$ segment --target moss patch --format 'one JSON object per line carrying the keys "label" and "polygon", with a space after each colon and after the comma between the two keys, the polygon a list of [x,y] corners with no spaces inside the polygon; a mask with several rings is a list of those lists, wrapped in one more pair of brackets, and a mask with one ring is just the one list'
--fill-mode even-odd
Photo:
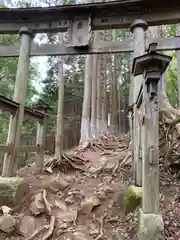
{"label": "moss patch", "polygon": [[142,197],[142,189],[141,187],[131,186],[125,191],[124,195],[125,205],[125,211],[126,213],[133,212],[141,205]]}
{"label": "moss patch", "polygon": [[5,205],[11,207],[21,202],[25,195],[29,194],[29,185],[27,181],[26,181],[22,178],[16,177],[8,178],[4,177],[0,177],[0,206]]}

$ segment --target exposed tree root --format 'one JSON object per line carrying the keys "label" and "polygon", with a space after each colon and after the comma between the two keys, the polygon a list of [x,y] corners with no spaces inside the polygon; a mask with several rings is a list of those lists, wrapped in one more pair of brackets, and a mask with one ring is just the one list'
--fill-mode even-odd
{"label": "exposed tree root", "polygon": [[46,212],[50,218],[50,223],[49,225],[45,225],[37,229],[30,237],[26,238],[26,240],[32,240],[38,236],[43,230],[48,229],[48,230],[42,238],[40,239],[45,240],[46,240],[50,238],[53,233],[55,225],[55,217],[56,216],[52,215],[51,208],[51,206],[47,199],[47,191],[45,190],[43,190],[43,200],[46,207]]}
{"label": "exposed tree root", "polygon": [[42,240],[46,240],[50,238],[53,233],[55,225],[55,217],[56,216],[52,215],[51,208],[51,206],[47,199],[47,191],[45,190],[43,190],[43,200],[45,204],[46,208],[46,211],[49,217],[50,217],[50,221],[49,228],[45,235],[42,238]]}
{"label": "exposed tree root", "polygon": [[180,117],[180,110],[178,110],[172,107],[169,102],[166,95],[165,91],[161,91],[159,99],[160,99],[159,103],[160,107],[160,115],[162,120],[168,124],[175,124],[175,127],[180,137],[180,125],[179,121],[177,121]]}
{"label": "exposed tree root", "polygon": [[70,152],[66,152],[62,154],[60,158],[55,157],[50,157],[45,165],[45,170],[48,171],[48,169],[58,168],[62,171],[66,172],[67,170],[68,169],[72,168],[77,170],[84,171],[86,170],[85,162],[89,161],[85,159],[81,156],[75,152],[76,153]]}
{"label": "exposed tree root", "polygon": [[173,171],[173,173],[177,172],[178,174],[180,167],[180,148],[179,137],[180,137],[175,126],[175,123],[168,124],[162,121],[160,123],[160,137],[159,141],[160,155],[160,162],[164,168],[165,167],[169,172],[169,170]]}
{"label": "exposed tree root", "polygon": [[107,138],[100,138],[95,141],[92,142],[90,148],[95,151],[105,152],[105,151],[109,153],[107,154],[110,154],[114,152],[120,152],[128,148],[128,144],[126,145],[122,145],[121,143],[122,139],[120,138],[114,137],[114,139],[110,138],[111,139]]}
{"label": "exposed tree root", "polygon": [[31,236],[26,238],[25,240],[32,240],[37,236],[41,233],[39,232],[43,232],[42,231],[49,228],[49,226],[47,225],[43,225],[45,226],[42,226],[37,229],[36,230]]}
{"label": "exposed tree root", "polygon": [[[163,167],[167,167],[168,172],[170,166],[171,168],[173,164],[177,171],[179,171],[180,167],[180,160],[179,162],[180,150],[179,140],[180,138],[180,110],[178,109],[173,108],[169,102],[166,94],[164,86],[163,81],[162,82],[159,97],[160,114],[159,135],[160,161],[160,163],[164,163],[162,165]],[[175,167],[175,162],[177,163]]]}
{"label": "exposed tree root", "polygon": [[128,153],[128,154],[123,160],[120,164],[119,167],[121,168],[125,166],[126,165],[130,164],[131,162],[131,152]]}
{"label": "exposed tree root", "polygon": [[71,168],[82,171],[86,171],[86,164],[85,164],[88,160],[81,156],[83,152],[88,150],[89,149],[95,151],[101,152],[102,155],[110,155],[115,153],[124,151],[124,150],[128,149],[129,145],[128,141],[127,144],[122,143],[122,138],[114,138],[113,140],[106,137],[102,137],[94,141],[89,143],[85,145],[81,148],[79,147],[70,152],[65,152],[60,156],[62,157],[52,156],[54,157],[49,157],[48,160],[45,165],[45,171],[52,173],[54,168],[58,168],[62,171],[67,172],[67,170]]}
{"label": "exposed tree root", "polygon": [[51,213],[51,206],[47,199],[47,192],[44,188],[43,193],[43,200],[45,204],[47,213],[49,216]]}
{"label": "exposed tree root", "polygon": [[54,230],[55,224],[55,217],[53,214],[50,218],[49,230],[47,232],[42,238],[42,240],[46,240],[50,238],[52,235]]}
{"label": "exposed tree root", "polygon": [[99,235],[94,239],[97,240],[98,240],[102,238],[103,236],[103,224],[104,218],[101,218],[100,223],[100,230],[99,233],[100,231]]}
{"label": "exposed tree root", "polygon": [[97,240],[98,240],[102,238],[104,233],[103,234],[104,224],[104,220],[107,216],[107,212],[100,218],[99,229],[99,235],[94,239]]}
{"label": "exposed tree root", "polygon": [[88,148],[90,147],[90,141],[85,141],[84,143],[79,145],[77,148],[77,153],[83,152],[84,151]]}

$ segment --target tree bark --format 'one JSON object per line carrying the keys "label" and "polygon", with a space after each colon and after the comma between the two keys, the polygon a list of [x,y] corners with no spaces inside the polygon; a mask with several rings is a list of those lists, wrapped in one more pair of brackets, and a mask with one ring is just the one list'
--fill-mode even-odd
{"label": "tree bark", "polygon": [[[100,62],[101,60],[101,67],[100,65],[101,71],[101,136],[107,136],[108,132],[108,121],[107,104],[107,70],[106,72],[107,66],[107,56],[106,54],[102,54],[101,57]],[[102,31],[100,32],[101,36],[100,40],[105,41],[106,39],[106,32],[104,31]]]}
{"label": "tree bark", "polygon": [[84,92],[83,105],[81,123],[81,132],[80,141],[80,145],[86,146],[86,144],[88,145],[91,139],[91,135],[90,118],[90,112],[91,98],[92,76],[92,55],[87,55],[85,61],[85,73],[84,88]]}
{"label": "tree bark", "polygon": [[108,132],[108,120],[107,103],[107,78],[106,67],[107,69],[106,64],[106,55],[103,55],[101,61],[102,61],[101,65],[102,67],[101,71],[102,83],[102,110],[101,114],[102,116],[101,123],[102,121],[101,128],[101,132],[103,136],[107,136]]}
{"label": "tree bark", "polygon": [[[57,115],[56,132],[55,150],[55,154],[60,160],[61,158],[63,147],[63,142],[64,118],[64,84],[63,67],[63,56],[59,57],[59,62],[58,71],[59,75],[58,90],[58,98]],[[63,33],[59,34],[59,40],[60,44],[63,44]]]}
{"label": "tree bark", "polygon": [[[117,90],[117,86],[116,69],[116,54],[113,54],[112,57],[112,74],[111,91],[111,103],[110,108],[112,109],[111,112],[111,132],[114,136],[118,131],[117,114],[118,107],[117,105],[118,99]],[[117,31],[113,30],[112,35],[113,41],[117,40],[116,39],[116,32]]]}
{"label": "tree bark", "polygon": [[101,57],[102,56],[98,55],[97,64],[97,87],[96,85],[97,89],[97,121],[96,119],[97,123],[96,123],[97,125],[97,137],[100,137],[101,135]]}
{"label": "tree bark", "polygon": [[118,130],[120,135],[122,132],[122,128],[121,113],[121,97],[120,90],[120,86],[119,85],[121,84],[118,84],[118,90],[117,88],[118,92]]}
{"label": "tree bark", "polygon": [[[92,82],[92,92],[91,105],[92,103],[91,110],[91,136],[92,140],[95,140],[97,137],[97,67],[98,59],[98,55],[93,55],[93,60]],[[96,36],[98,33],[99,32],[95,32],[94,41],[96,41]]]}

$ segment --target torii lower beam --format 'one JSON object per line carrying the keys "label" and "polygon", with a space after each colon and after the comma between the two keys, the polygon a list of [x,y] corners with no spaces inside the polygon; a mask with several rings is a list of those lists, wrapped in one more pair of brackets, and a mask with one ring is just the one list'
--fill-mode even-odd
{"label": "torii lower beam", "polygon": [[[31,46],[30,55],[31,57],[36,56],[47,56],[78,55],[91,54],[112,53],[116,53],[133,52],[133,39],[131,38],[126,39],[128,40],[111,42],[94,43],[87,49],[78,49],[64,45],[60,44],[43,44],[39,45],[33,42]],[[163,51],[180,50],[180,36],[176,36],[178,37],[170,37],[162,40],[158,40],[157,51]],[[16,45],[0,45],[0,57],[18,57],[19,55],[20,45],[18,44]],[[147,39],[146,40],[146,51],[148,48],[149,44],[153,42],[154,40],[149,38]]]}

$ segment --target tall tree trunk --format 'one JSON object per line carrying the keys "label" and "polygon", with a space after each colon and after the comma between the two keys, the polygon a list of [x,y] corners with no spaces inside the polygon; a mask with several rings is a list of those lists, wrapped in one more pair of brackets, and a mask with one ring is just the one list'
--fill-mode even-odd
{"label": "tall tree trunk", "polygon": [[[107,66],[107,55],[103,54],[102,56],[101,54],[101,67],[100,65],[101,71],[101,136],[107,136],[108,132],[108,123],[107,104],[107,70],[106,72]],[[101,35],[100,40],[105,41],[106,39],[106,33],[108,32],[102,31],[100,33]]]}
{"label": "tall tree trunk", "polygon": [[[59,62],[58,71],[59,75],[58,90],[58,98],[57,115],[57,120],[56,127],[57,125],[56,132],[55,150],[55,155],[58,156],[59,159],[61,159],[61,156],[63,148],[63,134],[64,126],[63,128],[64,122],[64,116],[63,112],[64,108],[64,84],[63,67],[63,56],[59,57]],[[63,33],[59,34],[59,40],[60,44],[63,44]]]}
{"label": "tall tree trunk", "polygon": [[117,87],[116,67],[116,53],[114,56],[114,64],[113,77],[112,81],[113,81],[112,85],[113,83],[112,87],[113,101],[112,111],[113,117],[113,129],[115,130],[115,134],[117,133],[118,129],[117,117],[118,103]]}
{"label": "tall tree trunk", "polygon": [[[92,96],[91,101],[92,99],[91,104],[92,102],[91,111],[91,134],[92,140],[95,140],[97,137],[97,67],[98,59],[98,55],[93,55],[93,60],[92,77]],[[96,37],[95,40],[96,42]]]}
{"label": "tall tree trunk", "polygon": [[91,83],[92,77],[92,55],[87,55],[85,61],[85,73],[84,88],[84,92],[83,105],[81,123],[81,128],[80,145],[82,145],[84,147],[89,144],[89,143],[91,139],[91,135],[90,120],[90,113],[91,99],[91,95],[92,81]]}
{"label": "tall tree trunk", "polygon": [[121,98],[120,89],[120,85],[118,82],[118,130],[120,135],[122,132],[122,128],[121,113]]}
{"label": "tall tree trunk", "polygon": [[[96,64],[95,69],[92,70],[95,72],[95,76],[96,80],[94,78],[94,84],[96,81],[96,107],[93,108],[96,108],[96,138],[99,138],[101,134],[101,55],[95,55],[95,60],[94,64]],[[98,43],[100,40],[101,32],[97,31],[95,31],[94,36],[94,41]]]}
{"label": "tall tree trunk", "polygon": [[[56,130],[55,149],[55,154],[60,160],[63,148],[63,130],[64,116],[63,112],[64,102],[64,84],[63,67],[63,56],[59,57],[59,62],[58,71],[59,75],[58,88],[58,102],[57,111]],[[58,36],[60,45],[61,44],[63,44],[63,33],[60,33]],[[63,0],[60,0],[58,4],[63,5]]]}
{"label": "tall tree trunk", "polygon": [[107,136],[108,132],[108,120],[107,103],[107,80],[106,63],[106,55],[103,55],[101,61],[102,61],[101,64],[101,76],[102,80],[101,78],[102,84],[101,82],[102,86],[102,105],[101,116],[102,116],[101,123],[102,121],[101,128],[101,132],[103,136]]}
{"label": "tall tree trunk", "polygon": [[[118,102],[117,87],[116,69],[116,54],[113,54],[112,57],[112,74],[111,91],[111,103],[110,108],[112,109],[111,112],[111,132],[114,136],[116,134],[118,130],[117,115],[118,106],[117,105]],[[112,36],[114,42],[116,39],[116,31],[114,30],[112,32]]]}
{"label": "tall tree trunk", "polygon": [[101,135],[101,57],[102,56],[98,55],[97,64],[97,124],[96,122],[97,126],[97,137],[100,137]]}
{"label": "tall tree trunk", "polygon": [[112,135],[114,131],[113,120],[113,75],[112,62],[112,58],[111,60],[111,66],[110,70],[109,83],[110,87],[109,100],[110,107],[109,112],[109,116],[110,120],[109,127],[110,132]]}

